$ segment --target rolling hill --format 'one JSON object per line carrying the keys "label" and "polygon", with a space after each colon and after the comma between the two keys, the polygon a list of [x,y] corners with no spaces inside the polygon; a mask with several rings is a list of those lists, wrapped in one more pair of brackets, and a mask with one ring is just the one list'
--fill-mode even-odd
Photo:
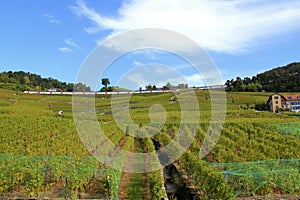
{"label": "rolling hill", "polygon": [[255,92],[255,91],[278,92],[300,92],[300,73],[299,75],[300,67],[300,62],[295,62],[282,67],[278,67],[268,71],[256,75],[251,78],[247,77],[243,79],[238,77],[234,80],[227,80],[226,84],[227,88],[227,91],[251,91]]}

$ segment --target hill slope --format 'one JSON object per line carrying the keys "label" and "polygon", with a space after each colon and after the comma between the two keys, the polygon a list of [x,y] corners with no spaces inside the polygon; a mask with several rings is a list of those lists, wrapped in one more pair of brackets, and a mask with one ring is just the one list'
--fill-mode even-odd
{"label": "hill slope", "polygon": [[[16,72],[8,71],[9,72],[4,72],[0,73],[0,88],[8,89],[13,90],[19,91],[32,90],[36,90],[45,91],[51,89],[55,89],[59,91],[66,91],[70,92],[73,91],[74,84],[70,83],[62,82],[56,79],[50,78],[43,78],[39,75],[27,72],[21,71]],[[85,85],[81,85],[81,87],[83,87],[85,91],[90,91],[90,88],[86,87]]]}
{"label": "hill slope", "polygon": [[300,62],[296,63],[292,63],[282,67],[278,67],[252,77],[252,78],[247,77],[243,79],[237,76],[236,80],[227,80],[226,84],[227,88],[227,91],[261,91],[263,90],[267,92],[300,92],[300,73],[299,75],[300,67]]}

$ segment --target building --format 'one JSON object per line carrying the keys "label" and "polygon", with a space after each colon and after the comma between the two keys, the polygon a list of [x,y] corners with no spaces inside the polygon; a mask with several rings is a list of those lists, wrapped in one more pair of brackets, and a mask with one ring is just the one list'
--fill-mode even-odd
{"label": "building", "polygon": [[283,95],[276,93],[272,95],[271,95],[268,100],[267,103],[268,110],[272,112],[285,111],[300,112],[300,94]]}

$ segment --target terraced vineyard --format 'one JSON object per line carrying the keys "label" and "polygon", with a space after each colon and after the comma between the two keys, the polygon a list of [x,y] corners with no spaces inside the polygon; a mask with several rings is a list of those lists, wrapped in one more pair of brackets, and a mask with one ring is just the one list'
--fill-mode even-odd
{"label": "terraced vineyard", "polygon": [[[253,109],[255,104],[265,102],[271,94],[265,93],[227,93],[227,110],[225,123],[220,138],[212,150],[203,159],[199,159],[199,152],[207,134],[211,116],[211,99],[208,91],[196,91],[199,106],[200,118],[198,129],[190,129],[188,122],[182,133],[180,126],[181,117],[179,101],[173,100],[174,93],[146,94],[136,94],[131,96],[129,104],[126,108],[134,122],[140,127],[139,131],[143,134],[146,126],[150,123],[149,111],[153,105],[158,104],[163,106],[166,111],[166,122],[156,135],[146,138],[132,136],[132,131],[136,131],[129,127],[124,132],[115,122],[114,111],[111,107],[111,95],[97,95],[95,99],[95,108],[94,112],[105,135],[120,150],[137,153],[157,152],[169,144],[179,134],[186,134],[187,138],[195,136],[189,148],[180,158],[170,165],[154,171],[141,173],[129,173],[130,169],[139,164],[144,165],[146,170],[150,161],[162,166],[169,159],[158,153],[153,157],[144,156],[138,159],[136,156],[120,157],[117,164],[124,172],[109,167],[111,160],[101,163],[95,157],[99,149],[105,147],[106,139],[95,141],[95,151],[89,152],[83,144],[78,134],[73,120],[72,107],[72,96],[18,94],[12,91],[0,90],[0,198],[19,197],[81,198],[142,199],[160,199],[164,198],[191,199],[229,199],[268,195],[288,195],[288,198],[296,198],[300,193],[300,153],[299,130],[297,126],[300,121],[299,115],[286,113],[277,114],[266,112],[258,112]],[[112,159],[118,156],[114,151],[110,151],[105,154]],[[127,100],[121,95],[117,97],[120,104]],[[179,141],[178,149],[187,141]],[[287,128],[289,123],[295,128]],[[188,92],[184,97],[189,98]],[[57,112],[64,111],[63,115]]]}

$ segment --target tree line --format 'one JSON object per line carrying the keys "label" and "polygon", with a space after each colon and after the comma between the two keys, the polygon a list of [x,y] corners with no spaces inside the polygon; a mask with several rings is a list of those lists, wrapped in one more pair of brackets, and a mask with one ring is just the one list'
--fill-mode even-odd
{"label": "tree line", "polygon": [[8,71],[9,72],[4,72],[0,73],[0,88],[11,89],[11,90],[20,91],[32,90],[41,91],[55,90],[59,91],[68,92],[72,92],[75,86],[77,92],[78,91],[84,91],[88,92],[91,91],[90,87],[86,86],[85,84],[79,83],[78,84],[62,82],[52,78],[43,78],[39,75],[28,72],[20,71],[16,72]]}
{"label": "tree line", "polygon": [[[91,88],[82,83],[75,83],[77,84],[72,83],[62,82],[56,79],[50,77],[48,78],[43,78],[39,75],[33,73],[21,71],[14,72],[10,71],[6,72],[0,72],[0,88],[8,89],[18,91],[26,91],[30,90],[39,91],[47,91],[51,90],[67,92],[80,91],[90,92]],[[117,86],[109,86],[110,82],[109,78],[101,78],[102,83],[103,87],[98,91],[102,92],[123,91],[128,91],[124,88],[120,88]],[[163,88],[159,88],[155,85],[149,85],[145,86],[145,90],[155,90],[162,89],[166,90],[175,88],[180,89],[188,88],[188,84],[183,84],[173,85],[168,82]],[[139,89],[142,90],[142,88]]]}
{"label": "tree line", "polygon": [[[149,91],[154,90],[158,90],[162,89],[162,90],[179,89],[186,89],[188,88],[188,84],[184,84],[182,83],[177,85],[173,85],[169,82],[161,88],[159,88],[155,85],[151,85],[151,84],[145,86],[145,88],[141,87],[139,89],[140,91],[144,90]],[[107,86],[111,84],[110,83],[109,78],[102,78],[102,83],[103,87],[100,90],[100,92],[109,92],[116,91],[125,90],[124,88],[120,88],[117,86]]]}
{"label": "tree line", "polygon": [[[242,78],[238,77],[235,79],[227,80],[225,84],[226,86],[226,90],[232,92],[242,92],[246,91],[251,92],[258,92],[262,91],[269,92],[300,92],[300,62],[295,62],[282,67],[278,67],[268,71],[256,75],[251,78],[249,77]],[[11,89],[11,90],[22,91],[28,90],[45,91],[52,90],[54,89],[58,91],[68,92],[72,92],[76,87],[75,91],[84,91],[88,92],[91,91],[91,88],[82,83],[78,83],[74,85],[74,83],[70,83],[62,82],[56,79],[50,77],[48,78],[43,78],[39,75],[27,72],[21,71],[15,72],[9,71],[0,73],[0,88]],[[107,86],[111,84],[110,83],[109,78],[102,78],[102,85],[105,86],[99,90],[102,91],[113,91],[122,89],[115,86]],[[188,88],[188,84],[182,84],[174,85],[167,83],[162,89],[166,90],[174,88],[181,89]],[[144,88],[147,90],[154,90],[159,89],[154,85],[148,85]]]}
{"label": "tree line", "polygon": [[227,80],[225,84],[226,86],[226,90],[232,92],[244,91],[255,92],[259,91],[272,92],[300,92],[300,62],[295,62],[282,67],[278,67],[268,71],[256,75],[251,78],[247,77],[242,79],[243,78],[238,77],[235,79]]}
{"label": "tree line", "polygon": [[[188,85],[186,84],[181,83],[177,85],[173,85],[169,82],[161,88],[159,88],[155,85],[149,85],[145,86],[145,90],[149,91],[152,90],[157,90],[161,89],[163,90],[178,89],[187,89],[188,87]],[[142,90],[142,87],[139,89]]]}

